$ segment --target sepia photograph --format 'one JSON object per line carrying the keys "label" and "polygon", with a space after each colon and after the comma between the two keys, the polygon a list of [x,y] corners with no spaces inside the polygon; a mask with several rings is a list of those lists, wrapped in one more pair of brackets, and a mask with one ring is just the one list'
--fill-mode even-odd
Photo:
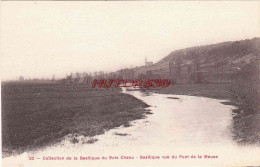
{"label": "sepia photograph", "polygon": [[1,167],[56,167],[111,166],[115,167],[152,166],[228,166],[232,167],[243,166],[260,166],[260,5],[260,1],[40,1],[11,1],[0,1],[0,42],[1,90]]}

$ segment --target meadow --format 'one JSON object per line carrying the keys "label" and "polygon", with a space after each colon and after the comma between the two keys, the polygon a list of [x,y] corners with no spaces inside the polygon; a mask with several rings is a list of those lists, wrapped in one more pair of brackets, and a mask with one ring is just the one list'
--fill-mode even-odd
{"label": "meadow", "polygon": [[[122,93],[117,89],[96,89],[81,85],[68,85],[54,84],[32,83],[4,83],[2,86],[2,140],[3,152],[4,156],[9,154],[20,153],[26,150],[37,148],[54,144],[62,140],[64,136],[70,134],[74,136],[82,135],[87,136],[93,136],[104,133],[106,130],[123,125],[125,126],[129,126],[129,121],[144,118],[145,116],[146,108],[148,105],[132,96]],[[78,142],[76,140],[72,142]]]}

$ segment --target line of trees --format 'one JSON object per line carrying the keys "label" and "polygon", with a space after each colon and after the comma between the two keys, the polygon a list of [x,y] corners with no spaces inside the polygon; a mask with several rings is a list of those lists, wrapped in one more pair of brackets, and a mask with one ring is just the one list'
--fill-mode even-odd
{"label": "line of trees", "polygon": [[259,108],[260,110],[260,104],[259,106],[260,98],[260,75],[259,64],[259,60],[255,60],[250,63],[245,65],[234,75],[231,90],[233,97],[234,101],[237,103],[241,113],[246,114],[260,113]]}
{"label": "line of trees", "polygon": [[[174,83],[178,82],[179,79],[180,81],[183,76],[183,69],[184,68],[187,68],[184,73],[188,73],[189,77],[190,82],[195,83],[202,83],[202,77],[200,64],[199,55],[197,51],[190,51],[189,53],[185,53],[185,55],[190,54],[188,55],[192,55],[192,64],[187,64],[187,65],[183,64],[183,61],[182,57],[178,56],[174,61],[169,63],[169,67],[170,77],[174,77],[173,82]],[[183,65],[184,65],[186,66],[184,67]]]}

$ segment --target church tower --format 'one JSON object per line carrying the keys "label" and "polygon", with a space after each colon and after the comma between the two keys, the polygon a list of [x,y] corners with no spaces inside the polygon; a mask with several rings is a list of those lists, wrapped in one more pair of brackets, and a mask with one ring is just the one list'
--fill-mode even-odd
{"label": "church tower", "polygon": [[147,57],[145,57],[145,66],[147,67],[153,65],[153,62],[149,62],[147,61]]}

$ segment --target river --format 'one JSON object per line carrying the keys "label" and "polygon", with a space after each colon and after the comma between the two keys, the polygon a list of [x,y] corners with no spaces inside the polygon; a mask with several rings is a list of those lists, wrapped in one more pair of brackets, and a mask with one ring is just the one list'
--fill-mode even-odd
{"label": "river", "polygon": [[[24,166],[33,166],[37,162],[37,166],[47,166],[49,163],[66,166],[85,165],[96,166],[104,165],[123,166],[150,165],[148,166],[167,165],[183,165],[224,166],[260,165],[260,148],[254,145],[248,146],[243,146],[239,145],[233,140],[232,133],[232,114],[231,110],[235,107],[221,104],[223,100],[219,100],[201,97],[178,95],[169,95],[153,93],[147,93],[139,91],[127,91],[123,88],[123,92],[132,95],[150,105],[149,109],[152,114],[147,114],[145,119],[136,120],[131,122],[132,126],[115,128],[90,139],[97,139],[97,142],[90,144],[82,143],[86,138],[82,137],[79,143],[73,144],[67,139],[60,143],[42,150],[24,153],[18,156],[5,158],[4,162],[10,164],[15,165],[22,161]],[[54,156],[74,157],[87,156],[107,156],[108,160],[85,160],[47,161],[41,160],[49,155]],[[140,156],[160,156],[160,159],[140,159]],[[33,155],[36,158],[41,158],[33,161],[24,160]],[[203,158],[206,155],[213,157],[209,159]],[[169,156],[169,159],[162,159],[162,156]],[[120,159],[127,157],[135,160]],[[196,156],[196,158],[191,158],[191,156]],[[197,157],[202,155],[202,159]],[[111,155],[111,160],[108,159]],[[172,160],[176,156],[177,158]]]}

